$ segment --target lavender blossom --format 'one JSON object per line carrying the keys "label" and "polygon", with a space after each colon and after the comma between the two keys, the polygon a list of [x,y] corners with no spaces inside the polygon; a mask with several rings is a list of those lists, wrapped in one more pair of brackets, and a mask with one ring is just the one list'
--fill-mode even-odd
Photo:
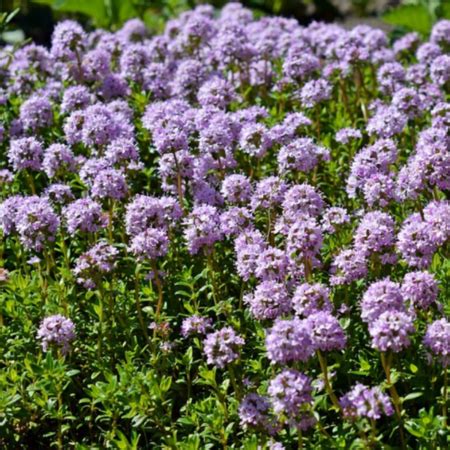
{"label": "lavender blossom", "polygon": [[438,320],[437,320],[428,326],[424,339],[424,343],[431,351],[434,356],[438,357],[439,362],[446,368],[450,362],[450,324],[447,319],[443,318]]}
{"label": "lavender blossom", "polygon": [[436,303],[438,294],[438,284],[432,273],[424,271],[417,271],[415,272],[408,272],[404,278],[401,287],[402,294],[405,299],[410,301],[414,308],[426,310],[432,305]]}
{"label": "lavender blossom", "polygon": [[94,246],[78,258],[73,272],[77,279],[77,283],[81,284],[87,289],[95,289],[101,281],[101,277],[105,274],[109,273],[114,269],[116,257],[119,253],[117,249],[105,242],[100,242]]}
{"label": "lavender blossom", "polygon": [[351,390],[340,399],[340,403],[342,407],[344,416],[349,419],[353,420],[364,417],[376,420],[380,419],[383,415],[390,416],[394,414],[394,408],[388,396],[382,392],[378,386],[370,388],[358,382]]}
{"label": "lavender blossom", "polygon": [[384,312],[374,321],[369,324],[369,333],[372,339],[372,347],[382,352],[393,351],[391,352],[397,353],[410,346],[410,335],[415,332],[415,329],[412,316],[404,312],[394,310],[390,310]]}
{"label": "lavender blossom", "polygon": [[167,254],[169,245],[169,240],[165,230],[156,228],[149,228],[144,231],[134,236],[130,245],[130,250],[139,260],[154,260]]}
{"label": "lavender blossom", "polygon": [[290,312],[291,308],[291,303],[285,286],[281,283],[267,280],[259,284],[253,293],[244,296],[244,303],[249,304],[250,311],[255,318],[259,320],[274,319],[282,315]]}
{"label": "lavender blossom", "polygon": [[181,333],[184,338],[186,338],[192,335],[205,335],[208,329],[210,329],[212,325],[212,319],[196,315],[184,318],[181,327]]}
{"label": "lavender blossom", "polygon": [[387,311],[405,311],[405,305],[400,285],[387,278],[386,279],[372,283],[364,294],[361,303],[361,316],[362,320],[368,323],[372,323],[383,313]]}
{"label": "lavender blossom", "polygon": [[60,347],[63,354],[66,354],[70,348],[70,343],[76,338],[74,324],[70,319],[58,314],[43,319],[37,334],[37,338],[42,341],[42,347],[44,352],[48,351],[49,347],[53,345]]}
{"label": "lavender blossom", "polygon": [[231,327],[225,327],[218,331],[207,335],[204,341],[204,352],[207,357],[207,363],[217,367],[222,368],[238,359],[240,349],[245,343],[244,339],[238,335],[236,333]]}
{"label": "lavender blossom", "polygon": [[309,284],[311,283],[303,283],[296,288],[292,300],[292,305],[294,310],[297,315],[302,316],[306,318],[315,313],[320,311],[331,312],[333,308],[330,299],[330,290],[320,283]]}
{"label": "lavender blossom", "polygon": [[64,206],[63,213],[69,233],[74,233],[77,231],[92,233],[96,232],[101,228],[106,226],[106,221],[100,204],[89,198],[83,198],[74,201],[65,207]]}
{"label": "lavender blossom", "polygon": [[295,318],[290,320],[285,320],[277,319],[272,328],[266,331],[266,339],[265,343],[268,358],[273,363],[285,364],[291,361],[307,361],[314,353],[315,349],[312,342],[310,330],[306,321]]}
{"label": "lavender blossom", "polygon": [[184,221],[185,228],[184,231],[184,235],[188,245],[189,252],[192,254],[196,254],[204,247],[209,248],[213,246],[215,242],[221,240],[222,236],[220,229],[220,217],[216,208],[208,205],[202,205],[194,208],[187,218]]}

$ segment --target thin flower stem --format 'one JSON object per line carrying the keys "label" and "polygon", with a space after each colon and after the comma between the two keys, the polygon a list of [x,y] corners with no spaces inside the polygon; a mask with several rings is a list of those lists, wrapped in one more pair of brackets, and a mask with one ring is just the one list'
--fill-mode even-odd
{"label": "thin flower stem", "polygon": [[335,394],[329,381],[327,364],[326,357],[322,354],[320,350],[318,350],[317,353],[321,369],[323,374],[325,386],[325,388],[332,403],[341,413],[342,409],[340,404]]}
{"label": "thin flower stem", "polygon": [[237,382],[233,367],[230,363],[230,365],[228,365],[228,370],[231,382],[236,395],[236,399],[240,401],[242,399],[242,395],[240,387]]}
{"label": "thin flower stem", "polygon": [[448,415],[447,406],[448,386],[448,370],[447,365],[445,365],[444,370],[444,376],[443,397],[443,410],[444,424],[444,428],[448,427],[447,426],[447,419]]}
{"label": "thin flower stem", "polygon": [[298,430],[298,448],[299,450],[303,449],[303,436],[302,431],[299,427]]}
{"label": "thin flower stem", "polygon": [[186,212],[184,204],[184,199],[182,187],[182,180],[181,173],[177,156],[176,157],[176,152],[173,152],[174,160],[176,168],[176,172],[177,190],[180,206],[186,214]]}
{"label": "thin flower stem", "polygon": [[134,283],[136,308],[140,325],[146,341],[149,346],[150,346],[150,340],[148,334],[147,329],[145,325],[139,293],[140,284],[139,273],[140,272],[136,271]]}
{"label": "thin flower stem", "polygon": [[113,226],[114,206],[114,202],[111,198],[109,201],[108,216],[108,235],[110,244],[113,244],[114,240],[113,239]]}
{"label": "thin flower stem", "polygon": [[158,298],[158,299],[155,316],[156,322],[159,322],[160,315],[163,303],[163,294],[162,283],[158,273],[158,268],[156,262],[157,261],[152,261],[152,268],[153,270],[155,283],[157,288]]}
{"label": "thin flower stem", "polygon": [[374,448],[376,447],[377,435],[376,424],[375,420],[371,418],[370,420],[371,426],[371,447]]}
{"label": "thin flower stem", "polygon": [[205,252],[207,257],[208,273],[211,282],[212,288],[212,292],[214,303],[217,306],[219,303],[218,289],[215,276],[214,265],[213,257],[212,253],[206,250]]}
{"label": "thin flower stem", "polygon": [[36,189],[33,177],[29,172],[26,172],[27,179],[32,193],[34,195],[36,195]]}
{"label": "thin flower stem", "polygon": [[381,360],[383,368],[385,372],[387,382],[389,385],[389,389],[393,402],[399,424],[399,429],[401,445],[402,449],[407,449],[406,444],[403,427],[402,414],[401,400],[399,395],[396,389],[394,384],[392,384],[391,377],[392,353],[385,354],[387,353],[381,352]]}

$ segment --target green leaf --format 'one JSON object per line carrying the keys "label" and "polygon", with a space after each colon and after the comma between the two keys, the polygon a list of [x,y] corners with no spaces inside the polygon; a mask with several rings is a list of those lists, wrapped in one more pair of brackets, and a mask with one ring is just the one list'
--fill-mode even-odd
{"label": "green leaf", "polygon": [[381,16],[386,23],[396,26],[403,27],[410,30],[418,32],[425,35],[429,34],[432,26],[432,19],[426,7],[422,5],[403,5],[390,10]]}
{"label": "green leaf", "polygon": [[415,399],[420,397],[423,396],[423,392],[415,392],[411,393],[402,398],[403,402]]}
{"label": "green leaf", "polygon": [[409,367],[412,373],[417,373],[418,369],[418,367],[412,363],[411,363]]}
{"label": "green leaf", "polygon": [[34,3],[44,4],[51,6],[53,10],[64,12],[83,14],[87,15],[94,21],[96,25],[103,26],[108,23],[108,12],[106,9],[104,0],[91,0],[87,1],[73,0],[33,0]]}

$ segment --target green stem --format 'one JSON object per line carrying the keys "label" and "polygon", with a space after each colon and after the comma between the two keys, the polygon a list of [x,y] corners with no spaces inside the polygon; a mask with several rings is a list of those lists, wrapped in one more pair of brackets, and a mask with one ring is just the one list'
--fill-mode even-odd
{"label": "green stem", "polygon": [[140,299],[139,290],[140,286],[139,277],[139,273],[140,272],[136,271],[134,283],[135,296],[135,300],[138,317],[139,322],[143,333],[147,343],[150,347],[150,340],[148,334],[147,329],[145,325]]}
{"label": "green stem", "polygon": [[444,368],[444,377],[443,398],[443,410],[444,424],[444,428],[448,427],[447,426],[447,419],[448,415],[447,408],[448,385],[448,370],[446,365]]}
{"label": "green stem", "polygon": [[230,365],[228,365],[228,370],[230,378],[234,390],[235,392],[236,398],[239,402],[242,398],[242,393],[240,387],[237,382],[233,367],[230,363]]}
{"label": "green stem", "polygon": [[215,306],[217,306],[219,303],[218,289],[215,276],[213,256],[211,252],[207,250],[205,250],[206,255],[207,257],[208,273],[212,287],[212,293]]}
{"label": "green stem", "polygon": [[159,322],[160,315],[163,303],[163,292],[161,280],[159,277],[157,264],[156,263],[153,259],[152,263],[152,267],[154,275],[154,278],[157,289],[158,296],[158,300],[156,309],[155,318],[156,322]]}
{"label": "green stem", "polygon": [[385,354],[387,353],[381,352],[381,360],[383,368],[385,372],[387,382],[389,386],[389,390],[393,401],[394,407],[399,424],[399,429],[401,445],[402,449],[406,450],[406,443],[404,434],[402,416],[401,417],[402,411],[401,400],[399,395],[396,389],[394,384],[392,384],[391,377],[392,353]]}
{"label": "green stem", "polygon": [[328,374],[328,370],[326,358],[321,352],[322,351],[318,350],[317,353],[321,369],[323,374],[325,386],[325,388],[331,401],[335,408],[341,412],[342,410],[341,406],[333,390],[329,380]]}
{"label": "green stem", "polygon": [[298,430],[298,448],[299,450],[303,449],[303,436],[302,431],[299,427]]}
{"label": "green stem", "polygon": [[180,206],[186,214],[186,210],[184,204],[184,199],[182,187],[182,182],[181,171],[180,171],[178,159],[176,155],[176,152],[173,152],[174,159],[176,170],[176,174],[177,190]]}
{"label": "green stem", "polygon": [[113,239],[113,226],[114,206],[114,202],[111,198],[109,201],[108,215],[109,213],[108,228],[108,232],[109,240],[110,244],[113,244],[114,240]]}
{"label": "green stem", "polygon": [[374,419],[370,419],[371,427],[371,447],[374,448],[376,447],[377,436],[376,423]]}
{"label": "green stem", "polygon": [[311,262],[309,258],[304,258],[303,265],[304,263],[304,273],[305,279],[308,283],[311,279],[312,271],[312,267]]}

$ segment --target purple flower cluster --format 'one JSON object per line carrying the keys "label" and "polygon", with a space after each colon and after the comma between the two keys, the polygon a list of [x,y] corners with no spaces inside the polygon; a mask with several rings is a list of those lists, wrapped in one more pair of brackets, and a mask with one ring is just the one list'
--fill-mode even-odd
{"label": "purple flower cluster", "polygon": [[315,350],[312,339],[309,323],[305,320],[295,318],[290,320],[277,319],[274,323],[273,327],[266,332],[266,347],[267,355],[272,363],[280,363],[285,364],[291,361],[307,361],[313,354]]}
{"label": "purple flower cluster", "polygon": [[60,348],[63,354],[67,353],[70,348],[70,343],[76,338],[74,324],[70,319],[58,314],[46,318],[42,321],[37,334],[37,338],[41,340],[43,351],[48,351],[49,347],[53,345]]}
{"label": "purple flower cluster", "polygon": [[181,328],[181,332],[182,336],[186,338],[192,335],[205,335],[208,329],[212,326],[212,322],[210,318],[203,317],[196,315],[188,317],[183,320]]}
{"label": "purple flower cluster", "polygon": [[268,390],[269,395],[272,401],[275,414],[286,416],[290,424],[304,430],[309,428],[315,424],[315,420],[309,411],[309,407],[312,403],[312,390],[311,379],[307,376],[293,369],[285,369],[271,381]]}
{"label": "purple flower cluster", "polygon": [[229,327],[225,327],[220,330],[207,335],[204,341],[204,352],[207,358],[207,363],[218,367],[222,368],[238,359],[240,348],[244,345],[245,341],[241,336],[237,335],[233,328]]}
{"label": "purple flower cluster", "polygon": [[382,392],[378,386],[370,388],[358,382],[351,390],[339,400],[343,410],[344,416],[352,420],[363,417],[376,420],[380,419],[383,415],[390,416],[394,414],[394,408],[388,396]]}
{"label": "purple flower cluster", "polygon": [[104,242],[100,242],[79,257],[73,270],[74,275],[77,277],[77,282],[88,289],[95,289],[101,281],[101,277],[105,274],[109,273],[114,269],[119,251],[114,247]]}
{"label": "purple flower cluster", "polygon": [[431,351],[433,355],[437,357],[443,366],[447,367],[450,362],[450,324],[448,320],[443,318],[433,322],[433,323],[428,326],[424,339],[424,343]]}
{"label": "purple flower cluster", "polygon": [[[49,49],[33,44],[0,49],[0,141],[4,157],[0,172],[0,225],[3,240],[2,259],[13,275],[24,250],[34,252],[28,264],[47,264],[47,273],[41,272],[43,294],[57,280],[61,263],[70,261],[78,285],[101,292],[108,280],[119,300],[133,288],[137,299],[136,324],[142,322],[142,314],[151,315],[155,351],[175,352],[174,341],[185,349],[203,340],[204,360],[214,368],[229,369],[230,384],[221,372],[222,389],[236,389],[241,427],[275,435],[285,425],[302,430],[314,426],[312,378],[294,369],[300,366],[314,374],[341,351],[350,363],[363,352],[399,353],[410,346],[419,355],[424,347],[446,367],[449,361],[449,320],[435,316],[444,310],[437,301],[447,295],[442,277],[450,236],[450,106],[448,99],[450,64],[450,21],[443,20],[434,25],[427,43],[416,33],[407,34],[392,44],[386,33],[363,24],[347,30],[338,25],[314,22],[304,27],[292,19],[273,17],[256,18],[240,4],[231,2],[216,14],[211,6],[201,5],[167,22],[164,33],[153,36],[139,19],[131,20],[116,31],[86,31],[77,22],[67,20],[56,24]],[[357,384],[340,401],[347,419],[376,419],[393,414],[393,405],[380,388]],[[59,315],[45,318],[38,333],[45,351],[53,344],[66,352],[75,336],[73,322]],[[140,283],[154,283],[160,295],[157,308],[139,308]],[[173,311],[177,295],[186,287],[195,292],[195,300],[186,296]],[[181,343],[172,339],[172,320],[180,320]],[[255,369],[262,362],[271,363],[272,380]],[[369,330],[369,346],[360,342],[360,322]],[[205,361],[196,359],[189,376],[194,375]],[[233,366],[246,381],[233,380]],[[143,281],[139,267],[152,268]],[[325,374],[315,382],[331,387]],[[200,391],[192,389],[192,405]],[[244,339],[253,354],[243,351]],[[311,432],[309,446],[318,444]],[[290,446],[290,434],[281,435]]]}

